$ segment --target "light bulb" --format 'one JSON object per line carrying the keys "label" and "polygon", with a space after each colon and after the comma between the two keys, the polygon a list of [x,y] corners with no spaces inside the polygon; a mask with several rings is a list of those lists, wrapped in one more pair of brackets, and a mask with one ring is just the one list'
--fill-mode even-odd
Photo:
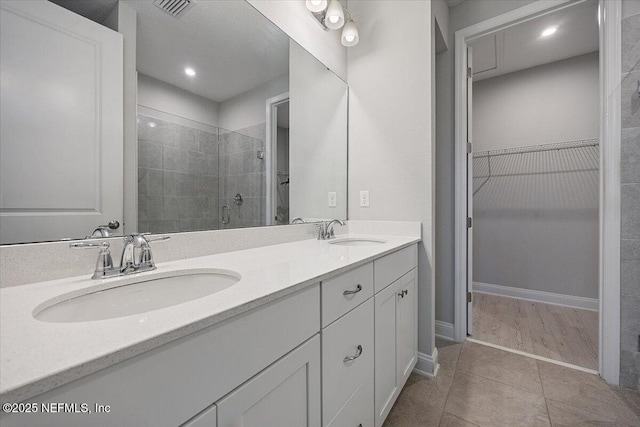
{"label": "light bulb", "polygon": [[339,0],[331,0],[328,6],[326,16],[325,25],[330,29],[337,29],[341,28],[344,24],[344,12],[341,4]]}
{"label": "light bulb", "polygon": [[308,10],[315,13],[324,11],[326,9],[327,5],[327,0],[306,0],[306,6]]}
{"label": "light bulb", "polygon": [[557,31],[558,27],[556,26],[552,27],[550,27],[545,29],[541,34],[541,36],[545,37],[549,36],[553,34]]}
{"label": "light bulb", "polygon": [[354,21],[350,19],[344,26],[342,33],[341,40],[341,44],[347,47],[355,46],[359,41],[359,35],[357,27]]}
{"label": "light bulb", "polygon": [[190,77],[194,77],[196,74],[195,70],[193,68],[187,67],[186,66],[185,70],[184,70],[186,75]]}

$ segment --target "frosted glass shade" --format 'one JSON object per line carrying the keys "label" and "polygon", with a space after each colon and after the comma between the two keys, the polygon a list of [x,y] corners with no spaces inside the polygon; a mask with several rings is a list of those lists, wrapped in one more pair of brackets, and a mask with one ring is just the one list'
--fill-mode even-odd
{"label": "frosted glass shade", "polygon": [[324,11],[327,7],[328,0],[306,0],[306,6],[309,11],[314,12],[319,12]]}
{"label": "frosted glass shade", "polygon": [[359,41],[359,35],[357,27],[353,20],[350,20],[345,23],[342,33],[341,40],[342,45],[348,47],[355,46]]}
{"label": "frosted glass shade", "polygon": [[341,28],[344,24],[344,12],[341,4],[339,0],[331,0],[328,6],[324,24],[330,29],[337,29]]}

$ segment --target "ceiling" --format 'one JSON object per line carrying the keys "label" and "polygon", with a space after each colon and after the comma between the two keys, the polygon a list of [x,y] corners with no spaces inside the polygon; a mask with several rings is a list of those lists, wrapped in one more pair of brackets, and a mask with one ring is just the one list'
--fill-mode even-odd
{"label": "ceiling", "polygon": [[[599,50],[599,34],[597,14],[598,6],[597,1],[589,0],[588,2],[561,10],[552,14],[543,16],[482,37],[470,43],[473,49],[473,59],[474,81],[477,81],[593,52]],[[546,29],[557,25],[557,31],[552,35],[544,37],[540,34]]]}
{"label": "ceiling", "polygon": [[50,0],[50,1],[89,19],[102,24],[115,5],[117,4],[118,0],[90,0],[92,1],[84,0]]}
{"label": "ceiling", "polygon": [[[137,70],[142,73],[217,102],[221,102],[287,74],[289,63],[289,37],[245,1],[200,1],[177,20],[154,5],[152,1],[122,0],[137,11]],[[192,78],[186,77],[184,70],[188,65],[198,73]]]}

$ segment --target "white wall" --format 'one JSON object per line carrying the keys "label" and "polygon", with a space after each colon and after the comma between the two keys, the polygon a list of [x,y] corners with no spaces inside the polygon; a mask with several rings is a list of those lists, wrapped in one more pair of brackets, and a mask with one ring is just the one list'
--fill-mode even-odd
{"label": "white wall", "polygon": [[284,93],[289,92],[289,75],[285,75],[236,96],[220,103],[218,110],[218,123],[220,127],[229,130],[236,130],[241,129],[261,123],[265,123],[266,119],[266,100],[277,95]]}
{"label": "white wall", "polygon": [[218,126],[218,104],[213,101],[140,73],[138,73],[138,105],[157,110],[198,122],[213,126]]}
{"label": "white wall", "polygon": [[[342,78],[346,81],[347,71],[347,49],[340,44],[341,31],[325,31],[314,19],[306,8],[305,1],[277,0],[246,0],[255,8],[279,27],[288,35]],[[343,5],[347,6],[346,1],[343,1]]]}
{"label": "white wall", "polygon": [[455,182],[454,125],[455,87],[454,83],[455,45],[455,31],[499,15],[533,2],[535,0],[467,0],[449,10],[449,27],[448,50],[436,55],[436,162],[436,215],[435,235],[437,256],[436,263],[436,319],[452,324],[454,320],[454,195]]}
{"label": "white wall", "polygon": [[598,51],[588,54],[476,82],[473,87],[473,130],[474,152],[582,139],[595,138],[599,136],[599,68]]}
{"label": "white wall", "polygon": [[[290,48],[290,121],[289,138],[290,172],[290,217],[333,219],[346,219],[347,215],[347,107],[348,90],[345,83],[296,43],[292,42]],[[328,192],[336,192],[336,207],[328,207]]]}
{"label": "white wall", "polygon": [[[434,347],[433,326],[433,205],[432,200],[434,183],[432,177],[434,162],[431,132],[431,42],[432,29],[431,4],[426,1],[363,0],[349,2],[350,11],[360,18],[360,43],[348,50],[349,114],[349,218],[359,220],[422,221],[422,242],[419,246],[419,288],[418,293],[419,351],[431,355]],[[369,190],[371,207],[359,208],[359,190]]]}

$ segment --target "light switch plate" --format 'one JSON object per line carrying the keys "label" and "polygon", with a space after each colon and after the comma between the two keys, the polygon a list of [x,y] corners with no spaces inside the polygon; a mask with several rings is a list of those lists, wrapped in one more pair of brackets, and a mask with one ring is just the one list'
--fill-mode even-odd
{"label": "light switch plate", "polygon": [[328,206],[331,207],[336,207],[337,199],[337,193],[335,192],[328,192]]}
{"label": "light switch plate", "polygon": [[367,190],[364,190],[360,191],[360,207],[368,207],[370,206],[370,202],[369,191]]}

